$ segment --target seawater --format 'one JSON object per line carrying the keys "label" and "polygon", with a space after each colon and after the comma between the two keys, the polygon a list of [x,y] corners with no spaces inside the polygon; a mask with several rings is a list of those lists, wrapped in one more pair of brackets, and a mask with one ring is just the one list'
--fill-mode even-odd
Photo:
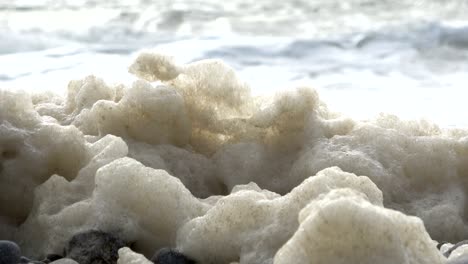
{"label": "seawater", "polygon": [[95,1],[5,1],[0,4],[0,85],[7,89],[50,90],[63,94],[69,81],[93,74],[100,76],[110,83],[131,82],[135,79],[125,70],[141,49],[155,49],[174,56],[181,64],[207,58],[219,58],[233,66],[256,94],[269,94],[305,83],[314,86],[320,93],[322,98],[335,110],[358,119],[368,119],[383,113],[393,113],[405,119],[427,119],[446,127],[466,127],[465,107],[468,34],[467,1],[411,1],[407,0],[374,2],[362,0],[344,1],[284,1],[277,3],[270,1],[248,1],[236,0],[228,4],[215,1],[134,1],[130,3],[123,1],[103,2]]}

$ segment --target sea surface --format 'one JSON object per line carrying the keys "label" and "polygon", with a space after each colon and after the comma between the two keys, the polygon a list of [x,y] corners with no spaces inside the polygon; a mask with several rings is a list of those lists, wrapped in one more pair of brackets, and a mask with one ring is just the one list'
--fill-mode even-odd
{"label": "sea surface", "polygon": [[333,110],[358,119],[372,118],[383,112],[396,115],[403,119],[428,119],[444,127],[468,127],[466,99],[468,95],[468,0],[443,1],[439,0],[392,0],[372,1],[366,0],[328,1],[306,0],[268,1],[233,0],[229,1],[206,0],[202,1],[144,0],[125,1],[69,0],[0,0],[0,88],[36,91],[50,90],[63,94],[70,80],[83,78],[92,74],[102,78],[108,83],[131,83],[135,78],[127,72],[127,68],[141,50],[147,49],[159,51],[172,56],[181,64],[207,58],[219,58],[234,68],[241,78],[249,84],[254,94],[270,94],[277,90],[288,89],[305,84],[315,88],[324,102]]}

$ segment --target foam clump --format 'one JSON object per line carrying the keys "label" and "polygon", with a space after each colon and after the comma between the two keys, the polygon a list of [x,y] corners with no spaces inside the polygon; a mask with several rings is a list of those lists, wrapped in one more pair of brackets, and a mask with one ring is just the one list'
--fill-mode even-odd
{"label": "foam clump", "polygon": [[82,80],[71,81],[68,87],[67,100],[65,103],[65,107],[68,113],[78,113],[84,109],[90,109],[97,101],[102,100],[112,100],[115,96],[115,91],[106,85],[102,80],[97,78],[94,76],[89,76]]}
{"label": "foam clump", "polygon": [[[65,243],[76,234],[88,229],[97,229],[116,234],[124,240],[133,243],[134,248],[149,255],[158,247],[174,244],[176,233],[180,226],[189,220],[205,213],[208,207],[193,197],[178,179],[169,175],[164,171],[145,167],[140,163],[130,158],[121,158],[113,161],[98,170],[95,176],[95,188],[89,196],[78,199],[72,204],[66,206],[62,204],[69,201],[59,199],[43,201],[40,208],[34,208],[32,213],[20,231],[18,237],[23,242],[25,250],[30,254],[42,247],[41,252],[59,252]],[[43,185],[57,186],[56,178],[52,178]],[[50,207],[56,207],[61,204],[62,210],[44,210]],[[64,182],[62,188],[67,188],[68,184]],[[37,229],[44,231],[38,233]]]}
{"label": "foam clump", "polygon": [[123,247],[118,251],[119,257],[117,264],[153,264],[153,262],[152,262],[147,259],[141,254],[136,253],[131,250],[131,249],[127,247]]}
{"label": "foam clump", "polygon": [[[85,109],[75,108],[74,113],[77,113],[71,115],[72,119],[68,119],[66,124],[70,123],[90,135],[102,135],[111,134],[127,138],[133,138],[139,141],[155,144],[165,143],[180,146],[186,145],[190,134],[190,124],[187,115],[183,99],[177,92],[170,88],[163,85],[155,87],[144,81],[136,81],[130,89],[125,89],[121,98],[117,103],[114,99],[105,100],[101,99],[94,102],[91,107]],[[85,89],[84,85],[81,89]]]}
{"label": "foam clump", "polygon": [[305,181],[286,195],[282,197],[272,197],[267,193],[248,189],[236,191],[230,195],[219,200],[204,216],[196,218],[184,225],[178,233],[177,244],[183,252],[204,263],[226,263],[235,261],[240,259],[241,263],[266,263],[272,260],[276,251],[286,242],[298,227],[297,218],[300,210],[313,200],[333,189],[352,188],[360,192],[378,205],[382,205],[382,195],[376,186],[366,177],[358,177],[352,174],[343,172],[337,168],[331,168],[321,172]]}
{"label": "foam clump", "polygon": [[172,175],[176,175],[182,182],[185,186],[189,187],[191,192],[197,197],[204,198],[217,194],[224,194],[227,192],[226,187],[222,181],[215,176],[216,168],[211,160],[205,156],[186,149],[179,148],[166,144],[155,146],[148,145],[147,143],[129,142],[129,156],[141,162],[145,165],[157,169],[163,169]]}
{"label": "foam clump", "polygon": [[444,263],[444,258],[438,251],[434,250],[434,243],[425,230],[423,223],[419,218],[408,216],[396,211],[387,209],[371,204],[362,194],[350,189],[341,189],[332,191],[315,200],[302,210],[299,215],[300,225],[293,237],[277,252],[275,259],[275,264],[288,263],[293,259],[298,263],[399,263]]}
{"label": "foam clump", "polygon": [[433,240],[456,243],[467,238],[466,210],[468,166],[468,131],[461,129],[445,130],[425,121],[403,121],[392,115],[382,115],[372,120],[356,121],[328,109],[314,89],[305,86],[285,91],[269,99],[253,98],[247,85],[238,79],[234,70],[219,60],[207,60],[180,65],[163,55],[144,53],[129,69],[141,78],[129,86],[108,84],[94,76],[70,82],[66,99],[47,93],[31,95],[23,92],[0,91],[0,237],[17,242],[26,258],[42,259],[49,254],[61,254],[70,238],[87,230],[101,230],[119,237],[131,248],[119,251],[120,261],[143,261],[162,248],[170,248],[199,263],[247,263],[260,264],[283,263],[295,258],[302,263],[338,263],[345,260],[354,263],[445,263]]}
{"label": "foam clump", "polygon": [[[56,172],[71,181],[81,167],[88,162],[89,158],[86,148],[86,142],[81,131],[75,127],[69,126],[63,126],[47,122],[42,122],[39,114],[33,110],[31,98],[25,94],[6,91],[2,91],[0,99],[0,112],[3,118],[0,124],[0,169],[1,175],[0,180],[1,186],[9,186],[0,192],[0,209],[7,222],[18,224],[25,220],[32,206],[35,187],[43,183]],[[19,204],[22,206],[11,206],[11,204]]]}
{"label": "foam clump", "polygon": [[143,79],[150,81],[155,81],[159,80],[166,81],[171,80],[175,78],[179,75],[181,71],[180,67],[174,63],[173,59],[167,56],[160,54],[155,53],[143,52],[137,58],[134,63],[130,67],[128,71]]}

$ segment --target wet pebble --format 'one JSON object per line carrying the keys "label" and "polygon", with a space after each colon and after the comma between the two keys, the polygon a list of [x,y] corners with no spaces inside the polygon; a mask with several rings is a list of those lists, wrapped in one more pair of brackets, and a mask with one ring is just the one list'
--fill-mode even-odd
{"label": "wet pebble", "polygon": [[118,258],[118,249],[125,246],[125,243],[117,237],[109,233],[97,230],[92,230],[80,233],[73,236],[65,249],[66,257],[72,259],[81,264],[112,264],[117,262]]}
{"label": "wet pebble", "polygon": [[0,240],[0,264],[11,264],[15,263],[15,264],[20,262],[21,254],[21,252],[19,246],[15,243],[11,241],[5,240]]}
{"label": "wet pebble", "polygon": [[150,260],[156,264],[194,264],[197,263],[193,260],[187,257],[181,253],[173,249],[167,248],[161,248]]}

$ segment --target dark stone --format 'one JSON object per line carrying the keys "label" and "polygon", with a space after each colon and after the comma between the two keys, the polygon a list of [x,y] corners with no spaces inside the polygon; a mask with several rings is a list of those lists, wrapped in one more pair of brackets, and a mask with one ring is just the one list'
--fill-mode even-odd
{"label": "dark stone", "polygon": [[127,245],[122,240],[112,234],[96,230],[90,230],[74,235],[69,242],[65,250],[66,257],[72,259],[81,264],[113,264],[117,262],[118,258],[118,249]]}
{"label": "dark stone", "polygon": [[463,245],[468,244],[468,240],[464,240],[464,241],[459,242],[454,245],[448,250],[444,253],[444,256],[448,258],[453,251],[459,247]]}
{"label": "dark stone", "polygon": [[187,257],[181,253],[173,249],[167,248],[161,248],[150,260],[156,264],[194,264],[197,263],[193,260]]}
{"label": "dark stone", "polygon": [[11,241],[5,240],[0,240],[0,264],[16,264],[20,262],[21,256],[21,252],[19,246],[15,243]]}

